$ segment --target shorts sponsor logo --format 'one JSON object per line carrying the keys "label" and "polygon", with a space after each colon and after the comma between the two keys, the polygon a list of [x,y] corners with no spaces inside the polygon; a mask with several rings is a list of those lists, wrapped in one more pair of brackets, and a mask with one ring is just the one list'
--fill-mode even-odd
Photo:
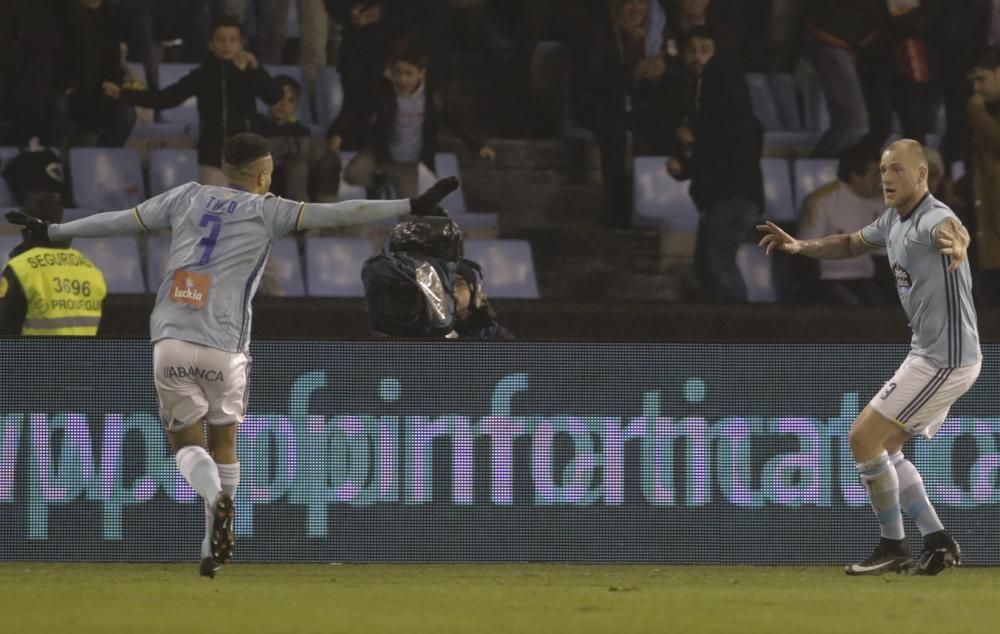
{"label": "shorts sponsor logo", "polygon": [[220,382],[225,382],[223,371],[200,368],[192,366],[168,366],[163,368],[162,373],[164,378],[172,379],[175,378],[197,378],[205,381]]}
{"label": "shorts sponsor logo", "polygon": [[202,308],[206,302],[210,284],[212,279],[210,275],[181,270],[177,270],[174,274],[169,298],[176,303],[191,305],[196,308]]}

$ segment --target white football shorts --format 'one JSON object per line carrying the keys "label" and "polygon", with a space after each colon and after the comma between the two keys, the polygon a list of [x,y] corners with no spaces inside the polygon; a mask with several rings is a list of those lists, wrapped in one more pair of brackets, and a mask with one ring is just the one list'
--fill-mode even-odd
{"label": "white football shorts", "polygon": [[973,365],[956,368],[935,368],[921,357],[912,354],[907,356],[894,375],[870,401],[868,405],[912,435],[920,435],[931,438],[937,433],[948,415],[951,406],[973,386],[980,372],[981,361]]}
{"label": "white football shorts", "polygon": [[243,422],[246,403],[245,399],[250,363],[248,355],[241,353],[233,353],[174,339],[162,339],[153,345],[153,361],[161,421],[167,431],[177,431],[202,421],[212,425],[225,425]]}

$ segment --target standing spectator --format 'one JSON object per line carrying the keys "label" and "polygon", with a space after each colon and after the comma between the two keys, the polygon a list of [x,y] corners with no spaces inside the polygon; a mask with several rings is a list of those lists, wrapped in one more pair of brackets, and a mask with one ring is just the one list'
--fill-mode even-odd
{"label": "standing spectator", "polygon": [[356,130],[364,135],[362,148],[344,169],[344,182],[372,189],[376,184],[376,176],[380,171],[389,178],[401,196],[408,197],[417,191],[418,166],[422,162],[433,171],[435,167],[434,158],[438,148],[437,132],[441,123],[448,125],[481,159],[494,160],[495,151],[470,134],[456,119],[451,108],[427,83],[429,54],[414,40],[400,39],[388,61],[388,79],[383,77],[368,101],[362,104],[355,101],[353,107],[346,109],[331,126],[328,136],[331,149],[339,152],[346,130]]}
{"label": "standing spectator", "polygon": [[[803,203],[803,219],[800,232],[804,239],[820,238],[832,234],[848,234],[859,230],[877,219],[884,211],[878,150],[867,145],[858,145],[845,149],[840,156],[837,180],[812,192]],[[864,254],[853,258],[819,261],[818,281],[814,295],[821,302],[845,305],[882,305],[886,302],[875,279],[876,269],[872,254]]]}
{"label": "standing spectator", "polygon": [[978,57],[986,46],[1000,47],[1000,4],[992,0],[935,0],[927,3],[929,31],[929,40],[933,47],[938,68],[946,116],[945,134],[941,146],[945,166],[966,158],[967,125],[966,110],[971,91],[967,75],[975,65]]}
{"label": "standing spectator", "polygon": [[153,50],[155,42],[180,40],[180,63],[203,63],[208,53],[209,29],[211,22],[211,0],[124,0],[120,3],[126,10],[128,21],[128,43],[131,59],[144,67],[148,78],[154,78],[155,68]]}
{"label": "standing spectator", "polygon": [[121,83],[124,77],[121,61],[121,45],[125,40],[123,16],[117,5],[103,0],[77,0],[68,10],[66,23],[65,46],[61,63],[62,78],[57,84],[57,105],[61,124],[67,125],[63,138],[68,145],[124,146],[135,122],[135,109],[104,96],[101,86],[104,82]]}
{"label": "standing spectator", "polygon": [[663,151],[667,131],[673,128],[667,112],[664,84],[666,71],[665,46],[662,31],[650,33],[647,27],[649,16],[647,0],[607,0],[607,14],[598,13],[589,36],[579,44],[577,79],[580,105],[584,122],[596,135],[601,154],[601,167],[605,190],[604,219],[606,226],[628,227],[630,221],[632,194],[630,179],[632,155],[637,154],[650,154]]}
{"label": "standing spectator", "polygon": [[39,137],[44,144],[55,143],[53,88],[56,84],[64,42],[65,14],[63,0],[14,0],[0,4],[4,12],[0,17],[8,31],[12,31],[11,49],[13,56],[11,63],[12,72],[10,85],[15,88],[0,98],[7,99],[11,122],[11,133],[6,145],[25,146],[32,137]]}
{"label": "standing spectator", "polygon": [[972,225],[970,229],[974,236],[976,273],[978,278],[976,286],[983,304],[990,306],[1000,305],[1000,49],[991,48],[979,60],[972,72],[973,94],[968,103],[968,120],[971,141],[969,149],[968,168],[972,194]]}
{"label": "standing spectator", "polygon": [[667,164],[667,171],[678,180],[691,179],[690,193],[699,211],[700,218],[695,253],[695,267],[705,298],[711,301],[743,302],[747,300],[746,286],[736,263],[736,255],[743,238],[751,230],[763,207],[763,183],[760,162],[763,139],[762,126],[753,113],[746,83],[741,70],[731,61],[715,55],[716,37],[709,27],[696,27],[689,31],[683,48],[688,72],[686,85],[683,124],[676,132],[678,150]]}
{"label": "standing spectator", "polygon": [[287,37],[287,21],[291,0],[241,0],[214,0],[214,15],[216,19],[222,16],[232,16],[242,23],[247,20],[247,8],[251,5],[254,9],[254,24],[256,28],[256,35],[254,46],[263,64],[280,64]]}
{"label": "standing spectator", "polygon": [[830,125],[812,152],[813,157],[836,157],[845,148],[855,144],[869,131],[868,111],[857,62],[884,34],[886,15],[884,0],[814,0],[807,4],[806,19],[805,54],[811,62],[824,93],[830,112]]}
{"label": "standing spectator", "polygon": [[[357,107],[355,101],[365,102],[367,96],[375,93],[379,84],[389,50],[390,29],[380,1],[363,3],[359,0],[325,0],[330,17],[342,26],[342,36],[337,64],[344,93],[344,108]],[[358,149],[362,141],[360,133],[345,130],[344,143],[347,149]]]}
{"label": "standing spectator", "polygon": [[176,83],[157,91],[135,91],[121,88],[117,83],[105,83],[103,89],[108,96],[134,105],[160,109],[175,107],[193,95],[197,97],[200,124],[197,145],[200,170],[199,180],[203,184],[225,184],[225,178],[222,172],[222,155],[224,140],[239,133],[249,131],[256,112],[256,98],[260,98],[270,105],[281,99],[282,92],[265,70],[259,67],[256,58],[250,53],[242,49],[240,23],[230,15],[217,19],[211,28],[212,36],[209,47],[214,57],[193,70]]}
{"label": "standing spectator", "polygon": [[[323,0],[299,0],[300,57],[300,61],[307,84],[311,85],[316,79],[319,68],[327,65],[327,50],[329,35],[330,20]],[[315,94],[311,89],[309,94]]]}
{"label": "standing spectator", "polygon": [[[24,240],[13,249],[0,277],[0,335],[57,336],[96,336],[102,313],[102,303],[106,293],[106,285],[102,272],[80,252],[69,247],[69,241],[42,239],[29,232],[23,231]],[[32,195],[24,206],[24,213],[50,223],[62,222],[63,206],[59,196],[50,192]]]}

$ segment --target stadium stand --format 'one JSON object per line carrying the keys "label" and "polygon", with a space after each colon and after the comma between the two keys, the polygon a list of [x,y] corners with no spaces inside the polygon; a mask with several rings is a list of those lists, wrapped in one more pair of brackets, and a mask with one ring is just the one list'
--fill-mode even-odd
{"label": "stadium stand", "polygon": [[272,274],[284,296],[301,297],[306,295],[306,290],[299,250],[298,242],[295,237],[288,236],[278,240],[272,244],[268,265],[268,272]]}
{"label": "stadium stand", "polygon": [[796,207],[793,195],[788,162],[783,159],[765,159],[761,160],[764,183],[765,205],[764,215],[767,219],[781,221],[796,219]]}
{"label": "stadium stand", "polygon": [[801,210],[802,203],[808,194],[823,185],[837,179],[837,161],[833,159],[798,159],[793,163],[794,181],[795,204],[796,210]]}
{"label": "stadium stand", "polygon": [[192,149],[157,149],[150,152],[149,167],[150,194],[154,196],[180,185],[192,181],[197,181],[199,176],[197,156],[197,151]]}
{"label": "stadium stand", "polygon": [[484,271],[484,281],[487,294],[493,298],[526,299],[538,299],[539,295],[531,247],[526,240],[466,240],[464,244],[465,256],[481,265]]}
{"label": "stadium stand", "polygon": [[[6,179],[0,177],[0,207],[12,206],[15,202],[7,184]],[[20,153],[17,147],[4,146],[0,148],[0,175],[8,162]]]}
{"label": "stadium stand", "polygon": [[698,223],[698,212],[689,194],[689,181],[681,182],[676,180],[668,174],[665,168],[667,157],[659,156],[640,156],[635,158],[633,177],[634,206],[632,218],[634,225],[642,227],[659,227],[669,231],[695,231]]}
{"label": "stadium stand", "polygon": [[364,291],[360,275],[363,263],[374,251],[370,240],[364,238],[318,237],[307,236],[305,244],[307,289],[310,297],[363,297]]}
{"label": "stadium stand", "polygon": [[104,274],[109,293],[130,294],[147,293],[147,288],[143,278],[142,268],[137,239],[131,236],[120,236],[104,238],[81,238],[73,241],[73,246],[89,258]]}
{"label": "stadium stand", "polygon": [[124,148],[74,148],[70,150],[69,160],[73,199],[76,206],[102,210],[115,210],[126,209],[134,206],[146,198],[146,194],[139,155],[135,150]]}

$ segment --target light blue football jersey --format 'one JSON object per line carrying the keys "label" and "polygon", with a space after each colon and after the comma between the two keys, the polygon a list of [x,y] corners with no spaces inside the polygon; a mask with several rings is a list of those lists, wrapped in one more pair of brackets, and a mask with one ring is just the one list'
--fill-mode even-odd
{"label": "light blue football jersey", "polygon": [[952,258],[940,253],[936,240],[936,227],[947,218],[958,219],[952,210],[928,193],[905,219],[890,207],[876,220],[861,230],[862,239],[872,247],[886,248],[900,300],[912,328],[911,350],[913,354],[923,357],[932,365],[939,368],[952,368],[972,365],[980,361],[981,355],[969,263],[965,260],[955,272],[946,272]]}
{"label": "light blue football jersey", "polygon": [[272,242],[294,230],[352,225],[400,217],[410,212],[410,201],[348,201],[332,204],[301,203],[269,195],[258,195],[240,189],[187,183],[146,201],[131,210],[98,214],[70,223],[50,226],[49,237],[56,240],[77,237],[95,237],[151,230],[169,230],[172,236],[165,278],[160,280],[150,326],[152,341],[171,338],[232,352],[243,352],[249,347],[252,312],[251,301],[257,289]]}

